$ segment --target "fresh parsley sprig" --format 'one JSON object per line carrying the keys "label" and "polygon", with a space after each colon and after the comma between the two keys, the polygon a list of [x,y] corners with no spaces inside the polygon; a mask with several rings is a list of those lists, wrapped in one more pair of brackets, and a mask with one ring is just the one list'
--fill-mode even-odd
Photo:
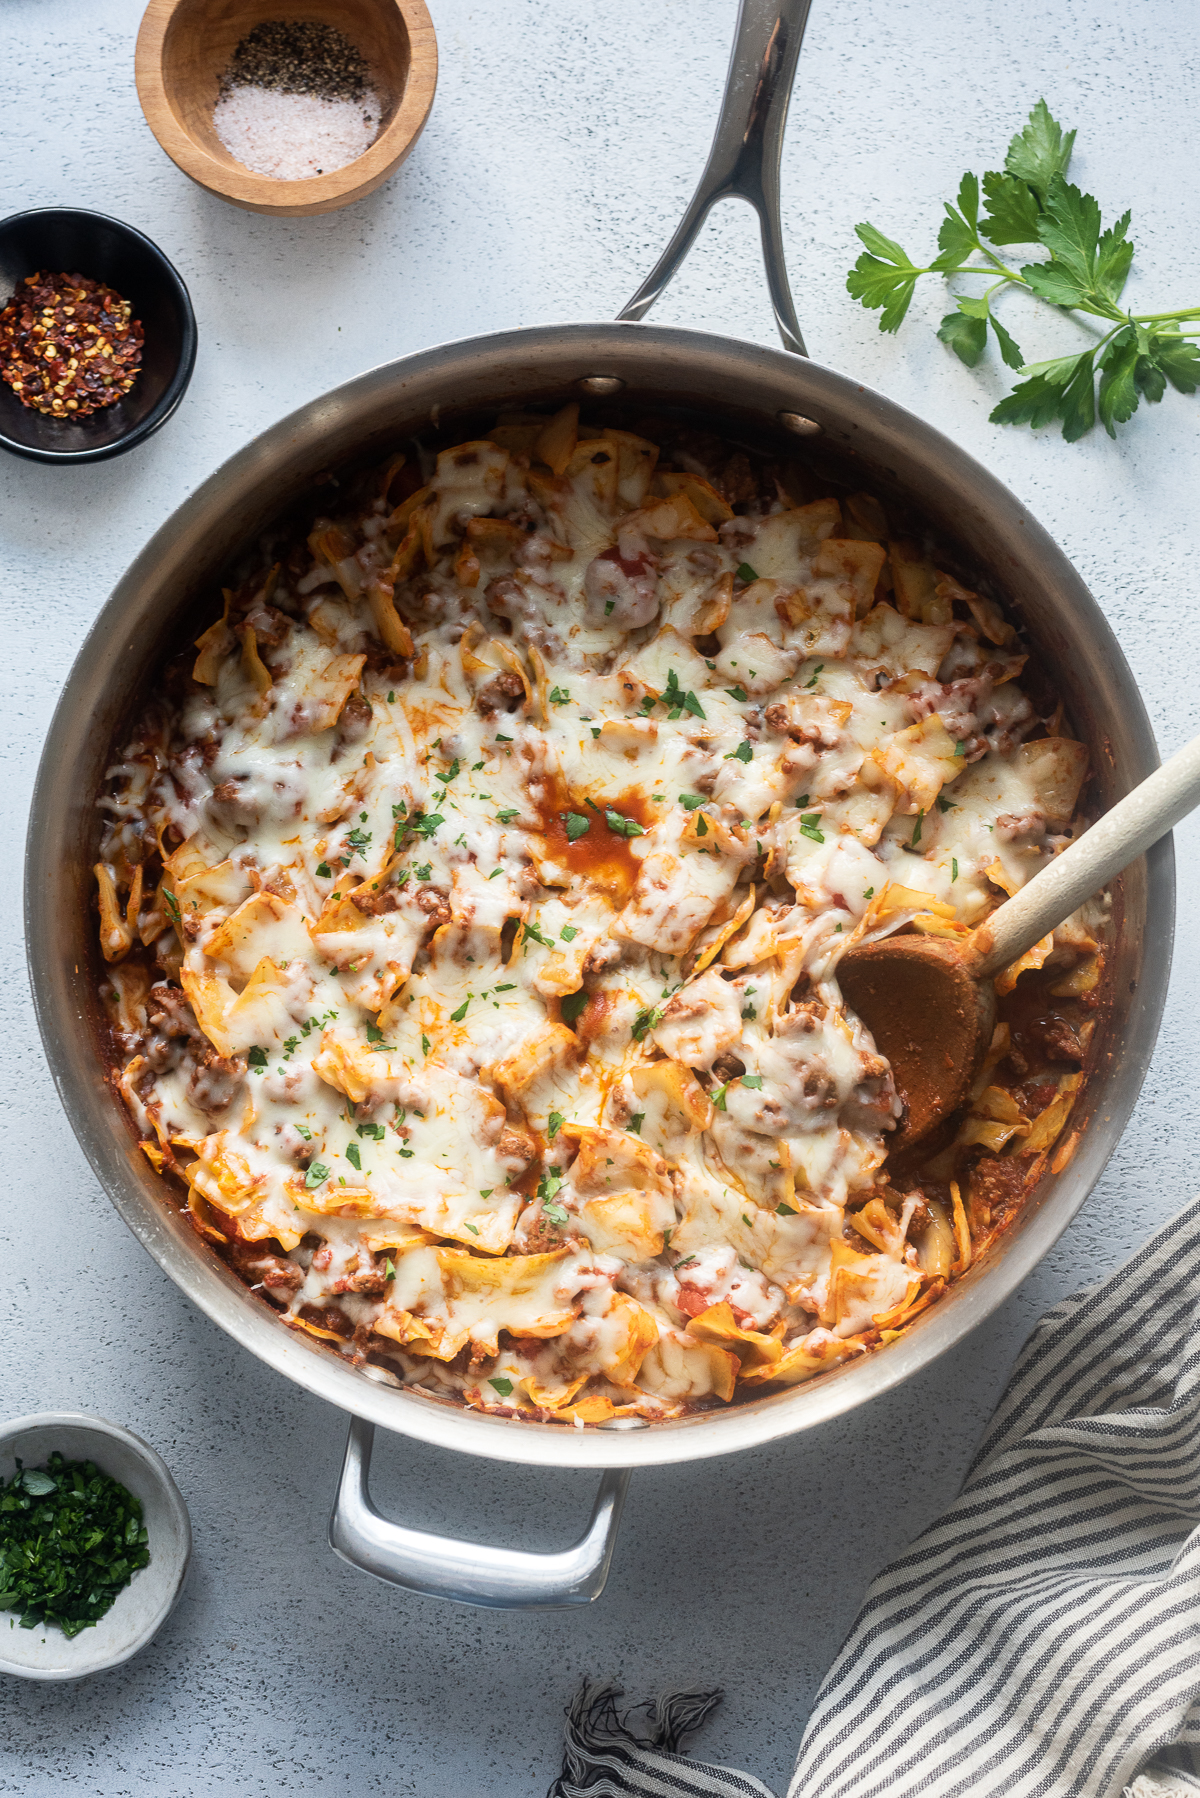
{"label": "fresh parsley sprig", "polygon": [[[1011,139],[1003,171],[963,175],[955,205],[946,203],[935,259],[919,267],[898,244],[865,222],[855,228],[865,248],[847,278],[847,290],[867,308],[881,311],[880,331],[896,333],[905,317],[918,281],[925,274],[987,276],[984,292],[956,296],[956,310],[942,319],[937,334],[968,367],[976,366],[985,350],[990,329],[1004,364],[1024,377],[989,415],[993,423],[1027,423],[1033,430],[1059,419],[1065,440],[1076,441],[1092,428],[1098,415],[1109,435],[1132,417],[1140,402],[1158,403],[1169,385],[1188,395],[1200,385],[1200,351],[1189,339],[1200,333],[1200,306],[1135,314],[1120,304],[1135,250],[1128,236],[1130,212],[1102,231],[1099,203],[1066,180],[1076,132],[1064,132],[1040,99],[1023,130]],[[1090,348],[1032,365],[992,309],[995,297],[1014,286],[1060,310],[1095,318],[1107,327]],[[1048,260],[1017,266],[997,253],[996,245],[1036,244],[1048,252]]]}

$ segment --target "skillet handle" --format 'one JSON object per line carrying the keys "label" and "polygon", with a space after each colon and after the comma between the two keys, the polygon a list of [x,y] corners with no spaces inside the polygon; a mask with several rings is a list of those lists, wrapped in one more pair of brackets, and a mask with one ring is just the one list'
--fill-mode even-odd
{"label": "skillet handle", "polygon": [[423,1595],[486,1608],[531,1610],[582,1605],[598,1599],[606,1582],[631,1470],[610,1468],[603,1476],[587,1529],[573,1547],[554,1553],[516,1551],[436,1536],[385,1520],[371,1501],[368,1480],[375,1425],[353,1417],[329,1530],[329,1544],[341,1559],[385,1581]]}
{"label": "skillet handle", "polygon": [[785,349],[807,356],[793,302],[784,257],[779,208],[779,175],[783,136],[795,72],[811,0],[741,0],[722,108],[705,169],[683,219],[655,268],[618,316],[618,322],[635,322],[642,319],[678,271],[714,203],[733,196],[746,200],[759,214],[764,261],[775,320]]}

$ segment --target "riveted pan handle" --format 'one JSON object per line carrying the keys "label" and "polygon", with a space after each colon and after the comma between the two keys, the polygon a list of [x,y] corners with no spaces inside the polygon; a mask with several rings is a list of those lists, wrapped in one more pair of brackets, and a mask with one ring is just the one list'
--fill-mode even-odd
{"label": "riveted pan handle", "polygon": [[766,274],[777,327],[785,348],[803,356],[807,354],[792,300],[783,250],[779,204],[779,175],[783,136],[795,71],[811,0],[741,0],[722,108],[706,167],[683,219],[653,271],[618,316],[621,323],[641,320],[677,272],[715,202],[735,196],[752,204],[759,216]]}
{"label": "riveted pan handle", "polygon": [[341,1559],[383,1580],[421,1594],[491,1609],[547,1609],[585,1604],[599,1598],[607,1578],[631,1470],[627,1468],[604,1473],[586,1532],[570,1549],[551,1553],[517,1551],[436,1536],[386,1520],[375,1507],[369,1494],[369,1472],[375,1425],[356,1418],[352,1419],[340,1480],[329,1528],[329,1544]]}

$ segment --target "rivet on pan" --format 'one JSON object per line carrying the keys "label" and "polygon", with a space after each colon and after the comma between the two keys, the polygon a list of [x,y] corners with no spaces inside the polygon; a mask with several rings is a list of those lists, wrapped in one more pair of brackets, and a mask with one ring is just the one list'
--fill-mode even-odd
{"label": "rivet on pan", "polygon": [[821,434],[824,429],[817,421],[794,412],[780,410],[777,414],[778,421],[788,430],[798,435],[809,436]]}
{"label": "rivet on pan", "polygon": [[579,385],[584,392],[594,395],[603,396],[619,392],[626,385],[622,378],[609,375],[595,375],[581,378]]}

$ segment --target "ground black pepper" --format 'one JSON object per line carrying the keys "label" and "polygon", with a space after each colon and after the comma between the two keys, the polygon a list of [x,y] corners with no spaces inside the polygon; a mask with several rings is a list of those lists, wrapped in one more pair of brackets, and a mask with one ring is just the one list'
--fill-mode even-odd
{"label": "ground black pepper", "polygon": [[272,20],[259,23],[238,44],[221,83],[222,95],[241,85],[288,93],[306,94],[326,99],[362,100],[369,78],[368,66],[351,41],[333,26],[313,21]]}
{"label": "ground black pepper", "polygon": [[142,362],[143,329],[127,300],[107,286],[83,275],[41,271],[26,277],[0,315],[0,375],[25,406],[56,418],[80,418],[116,402],[131,389]]}

